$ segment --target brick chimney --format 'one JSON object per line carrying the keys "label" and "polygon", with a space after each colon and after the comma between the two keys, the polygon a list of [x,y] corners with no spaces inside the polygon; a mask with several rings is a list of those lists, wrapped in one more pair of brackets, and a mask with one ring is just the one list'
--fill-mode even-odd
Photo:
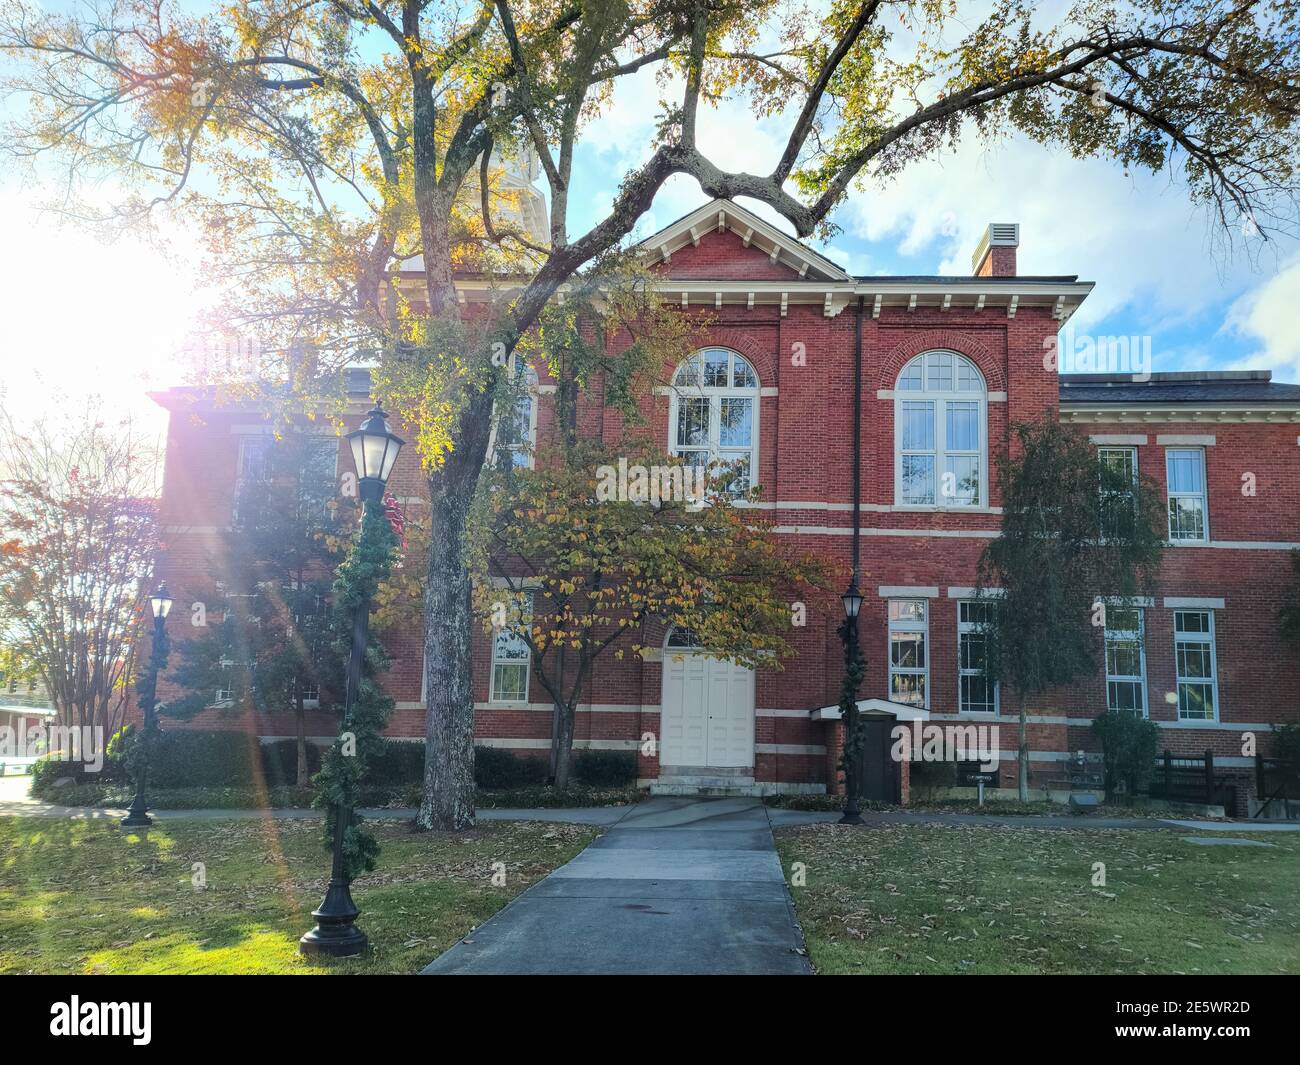
{"label": "brick chimney", "polygon": [[1016,251],[1019,241],[1019,225],[1014,223],[989,223],[972,258],[975,277],[1012,277],[1016,275]]}

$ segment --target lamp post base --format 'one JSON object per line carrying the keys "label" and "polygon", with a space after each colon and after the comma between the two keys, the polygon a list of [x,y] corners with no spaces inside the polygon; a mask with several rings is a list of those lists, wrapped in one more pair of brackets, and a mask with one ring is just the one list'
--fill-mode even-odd
{"label": "lamp post base", "polygon": [[137,799],[128,809],[127,816],[120,821],[121,828],[141,828],[153,826],[153,819],[147,814],[147,807]]}
{"label": "lamp post base", "polygon": [[865,823],[859,812],[855,811],[845,811],[838,824],[861,825]]}
{"label": "lamp post base", "polygon": [[317,920],[317,925],[300,939],[300,951],[303,955],[342,958],[360,956],[368,951],[368,936],[354,925],[360,912],[353,902],[347,884],[332,880],[320,907],[311,914]]}

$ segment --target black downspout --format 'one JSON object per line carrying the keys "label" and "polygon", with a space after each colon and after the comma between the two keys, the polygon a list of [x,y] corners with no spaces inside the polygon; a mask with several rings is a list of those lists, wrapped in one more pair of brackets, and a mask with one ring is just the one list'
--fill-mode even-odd
{"label": "black downspout", "polygon": [[854,379],[853,398],[853,523],[852,546],[852,569],[853,583],[857,584],[860,568],[861,441],[862,365],[862,327],[863,297],[859,295],[855,309]]}

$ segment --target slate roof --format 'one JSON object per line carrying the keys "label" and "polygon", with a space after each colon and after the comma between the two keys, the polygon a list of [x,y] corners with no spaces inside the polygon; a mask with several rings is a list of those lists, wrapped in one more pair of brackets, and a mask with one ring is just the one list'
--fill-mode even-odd
{"label": "slate roof", "polygon": [[1300,404],[1300,384],[1272,382],[1270,371],[1220,371],[1195,373],[1154,373],[1145,381],[1134,381],[1133,375],[1087,374],[1061,374],[1060,379],[1060,399],[1063,404],[1174,404],[1239,403],[1243,405]]}

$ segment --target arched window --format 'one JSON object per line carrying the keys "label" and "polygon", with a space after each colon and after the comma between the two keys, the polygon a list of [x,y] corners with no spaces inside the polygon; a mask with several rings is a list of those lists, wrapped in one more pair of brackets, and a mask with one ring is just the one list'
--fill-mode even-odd
{"label": "arched window", "polygon": [[747,492],[758,474],[759,386],[757,375],[748,361],[736,352],[723,348],[706,348],[693,354],[678,367],[674,376],[669,423],[669,452],[700,468],[714,461],[736,466],[740,472],[732,486],[733,493]]}
{"label": "arched window", "polygon": [[898,376],[895,392],[896,474],[896,505],[979,507],[987,504],[987,393],[982,375],[970,360],[952,351],[931,351],[911,359]]}
{"label": "arched window", "polygon": [[700,649],[701,644],[697,635],[693,630],[679,626],[674,626],[669,633],[665,642],[665,646],[670,649]]}

